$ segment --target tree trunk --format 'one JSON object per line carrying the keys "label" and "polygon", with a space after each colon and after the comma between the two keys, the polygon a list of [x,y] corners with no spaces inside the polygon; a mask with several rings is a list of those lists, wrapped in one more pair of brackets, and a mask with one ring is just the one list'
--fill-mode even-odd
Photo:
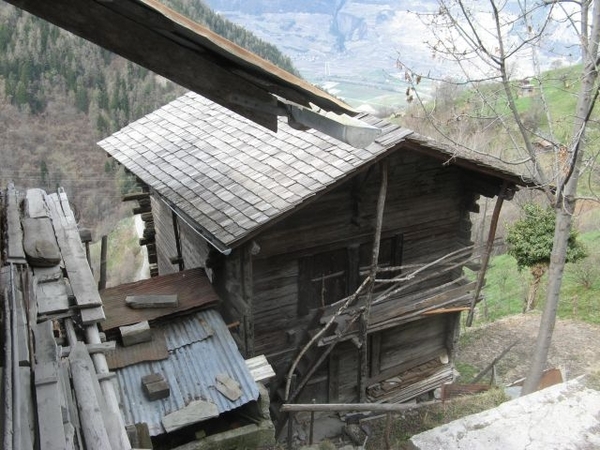
{"label": "tree trunk", "polygon": [[[583,154],[585,128],[591,115],[598,93],[595,86],[598,76],[596,61],[598,54],[598,43],[600,36],[600,2],[593,2],[592,29],[588,39],[584,39],[583,43],[588,42],[588,46],[582,52],[585,57],[580,92],[574,118],[572,143],[570,147],[572,160],[569,171],[565,176],[563,186],[559,185],[557,191],[556,210],[557,214],[552,254],[548,272],[549,280],[546,303],[541,320],[531,367],[523,387],[522,396],[534,392],[539,384],[544,367],[546,363],[555,323],[561,285],[566,258],[567,246],[572,224],[572,218],[575,208],[577,187]],[[587,30],[582,30],[581,34],[587,36]],[[587,12],[583,8],[582,13]]]}
{"label": "tree trunk", "polygon": [[528,292],[527,296],[523,305],[523,313],[527,313],[535,309],[537,301],[537,297],[543,276],[548,268],[542,265],[536,265],[531,268],[531,274],[533,278],[529,286]]}

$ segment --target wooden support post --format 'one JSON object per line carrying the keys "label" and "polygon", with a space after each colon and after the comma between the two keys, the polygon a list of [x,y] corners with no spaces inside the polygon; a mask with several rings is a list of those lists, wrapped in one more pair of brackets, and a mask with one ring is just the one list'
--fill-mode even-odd
{"label": "wooden support post", "polygon": [[483,257],[482,264],[477,277],[477,283],[470,305],[469,313],[466,322],[466,326],[470,327],[473,321],[474,309],[484,283],[487,268],[493,247],[499,216],[503,203],[504,199],[508,197],[509,186],[507,181],[504,181],[498,196],[494,209],[492,217],[486,246]]}
{"label": "wooden support post", "polygon": [[[366,394],[367,382],[369,375],[368,327],[370,316],[370,310],[373,299],[373,295],[374,281],[368,287],[365,308],[361,317],[360,325],[361,331],[361,340],[359,372],[358,392],[359,400],[362,402],[366,400]],[[374,280],[377,274],[383,219],[388,183],[388,168],[387,161],[385,160],[380,163],[381,177],[380,189],[377,204],[376,222],[372,256],[372,261],[370,271],[371,279]]]}
{"label": "wooden support post", "polygon": [[179,271],[183,271],[185,267],[182,253],[182,249],[180,235],[178,219],[176,213],[172,210],[172,221],[175,241],[177,254],[177,259]]}
{"label": "wooden support post", "polygon": [[[314,422],[314,411],[311,411],[310,416],[310,420],[309,439],[309,445],[312,445],[313,443]],[[314,404],[316,403],[315,399],[313,399],[312,402]]]}
{"label": "wooden support post", "polygon": [[98,284],[98,289],[103,291],[106,287],[107,254],[108,238],[105,234],[101,239],[101,249],[100,272],[100,276]]}
{"label": "wooden support post", "polygon": [[385,434],[384,438],[385,438],[386,449],[389,450],[392,448],[390,438],[392,417],[392,413],[387,411],[386,416]]}

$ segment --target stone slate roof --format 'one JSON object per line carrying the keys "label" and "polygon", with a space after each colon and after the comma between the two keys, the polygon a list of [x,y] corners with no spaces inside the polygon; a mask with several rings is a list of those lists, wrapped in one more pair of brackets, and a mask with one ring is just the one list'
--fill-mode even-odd
{"label": "stone slate roof", "polygon": [[500,178],[508,178],[517,184],[527,184],[515,173],[495,167],[478,159],[468,159],[409,130],[367,115],[357,118],[382,129],[382,135],[366,148],[357,149],[315,130],[301,131],[293,129],[280,119],[278,133],[271,132],[197,94],[190,92],[122,129],[99,143],[102,148],[159,194],[178,213],[219,249],[223,251],[238,245],[263,226],[284,215],[318,194],[338,184],[359,170],[383,157],[390,151],[398,149],[400,144],[423,147],[441,159],[459,163],[462,159]]}

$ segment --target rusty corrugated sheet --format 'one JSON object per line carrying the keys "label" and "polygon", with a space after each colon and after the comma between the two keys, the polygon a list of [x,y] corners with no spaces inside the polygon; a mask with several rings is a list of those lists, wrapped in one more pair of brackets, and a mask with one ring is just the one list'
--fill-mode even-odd
{"label": "rusty corrugated sheet", "polygon": [[[127,424],[131,424],[143,422],[147,423],[152,437],[165,432],[161,420],[166,415],[181,409],[194,400],[202,400],[214,403],[220,414],[237,408],[258,398],[258,389],[226,325],[218,312],[212,309],[208,309],[183,317],[179,317],[168,323],[162,324],[169,351],[169,359],[135,364],[116,370],[117,379],[121,389],[124,415]],[[164,399],[149,401],[142,391],[141,378],[151,373],[161,373],[170,386],[170,396]],[[231,401],[215,388],[215,376],[223,373],[239,383],[242,393],[241,397],[235,401]]]}
{"label": "rusty corrugated sheet", "polygon": [[106,358],[109,369],[112,370],[141,362],[162,360],[168,358],[169,354],[164,332],[161,328],[152,328],[152,338],[150,341],[136,344],[137,345],[123,347],[118,342],[115,349],[105,353]]}
{"label": "rusty corrugated sheet", "polygon": [[[147,320],[149,321],[196,308],[209,306],[217,303],[219,299],[203,269],[197,268],[126,284],[100,291],[107,320],[101,324],[104,331]],[[172,308],[132,309],[125,304],[126,297],[130,295],[145,295],[158,294],[162,295],[171,294],[178,294],[178,307]]]}

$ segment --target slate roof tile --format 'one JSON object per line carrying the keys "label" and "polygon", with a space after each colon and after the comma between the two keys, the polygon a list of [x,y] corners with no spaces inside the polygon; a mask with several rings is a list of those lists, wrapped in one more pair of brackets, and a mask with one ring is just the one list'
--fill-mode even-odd
{"label": "slate roof tile", "polygon": [[[222,246],[235,246],[251,232],[303,203],[376,158],[384,152],[406,140],[450,156],[456,155],[453,150],[417,135],[408,130],[369,115],[358,116],[366,122],[383,128],[383,134],[374,143],[363,149],[353,148],[315,130],[301,131],[290,128],[283,118],[279,123],[279,133],[274,133],[194,93],[188,93],[122,129],[99,143],[106,151],[203,228]],[[470,157],[479,164],[487,164]],[[502,173],[513,173],[507,169]]]}

